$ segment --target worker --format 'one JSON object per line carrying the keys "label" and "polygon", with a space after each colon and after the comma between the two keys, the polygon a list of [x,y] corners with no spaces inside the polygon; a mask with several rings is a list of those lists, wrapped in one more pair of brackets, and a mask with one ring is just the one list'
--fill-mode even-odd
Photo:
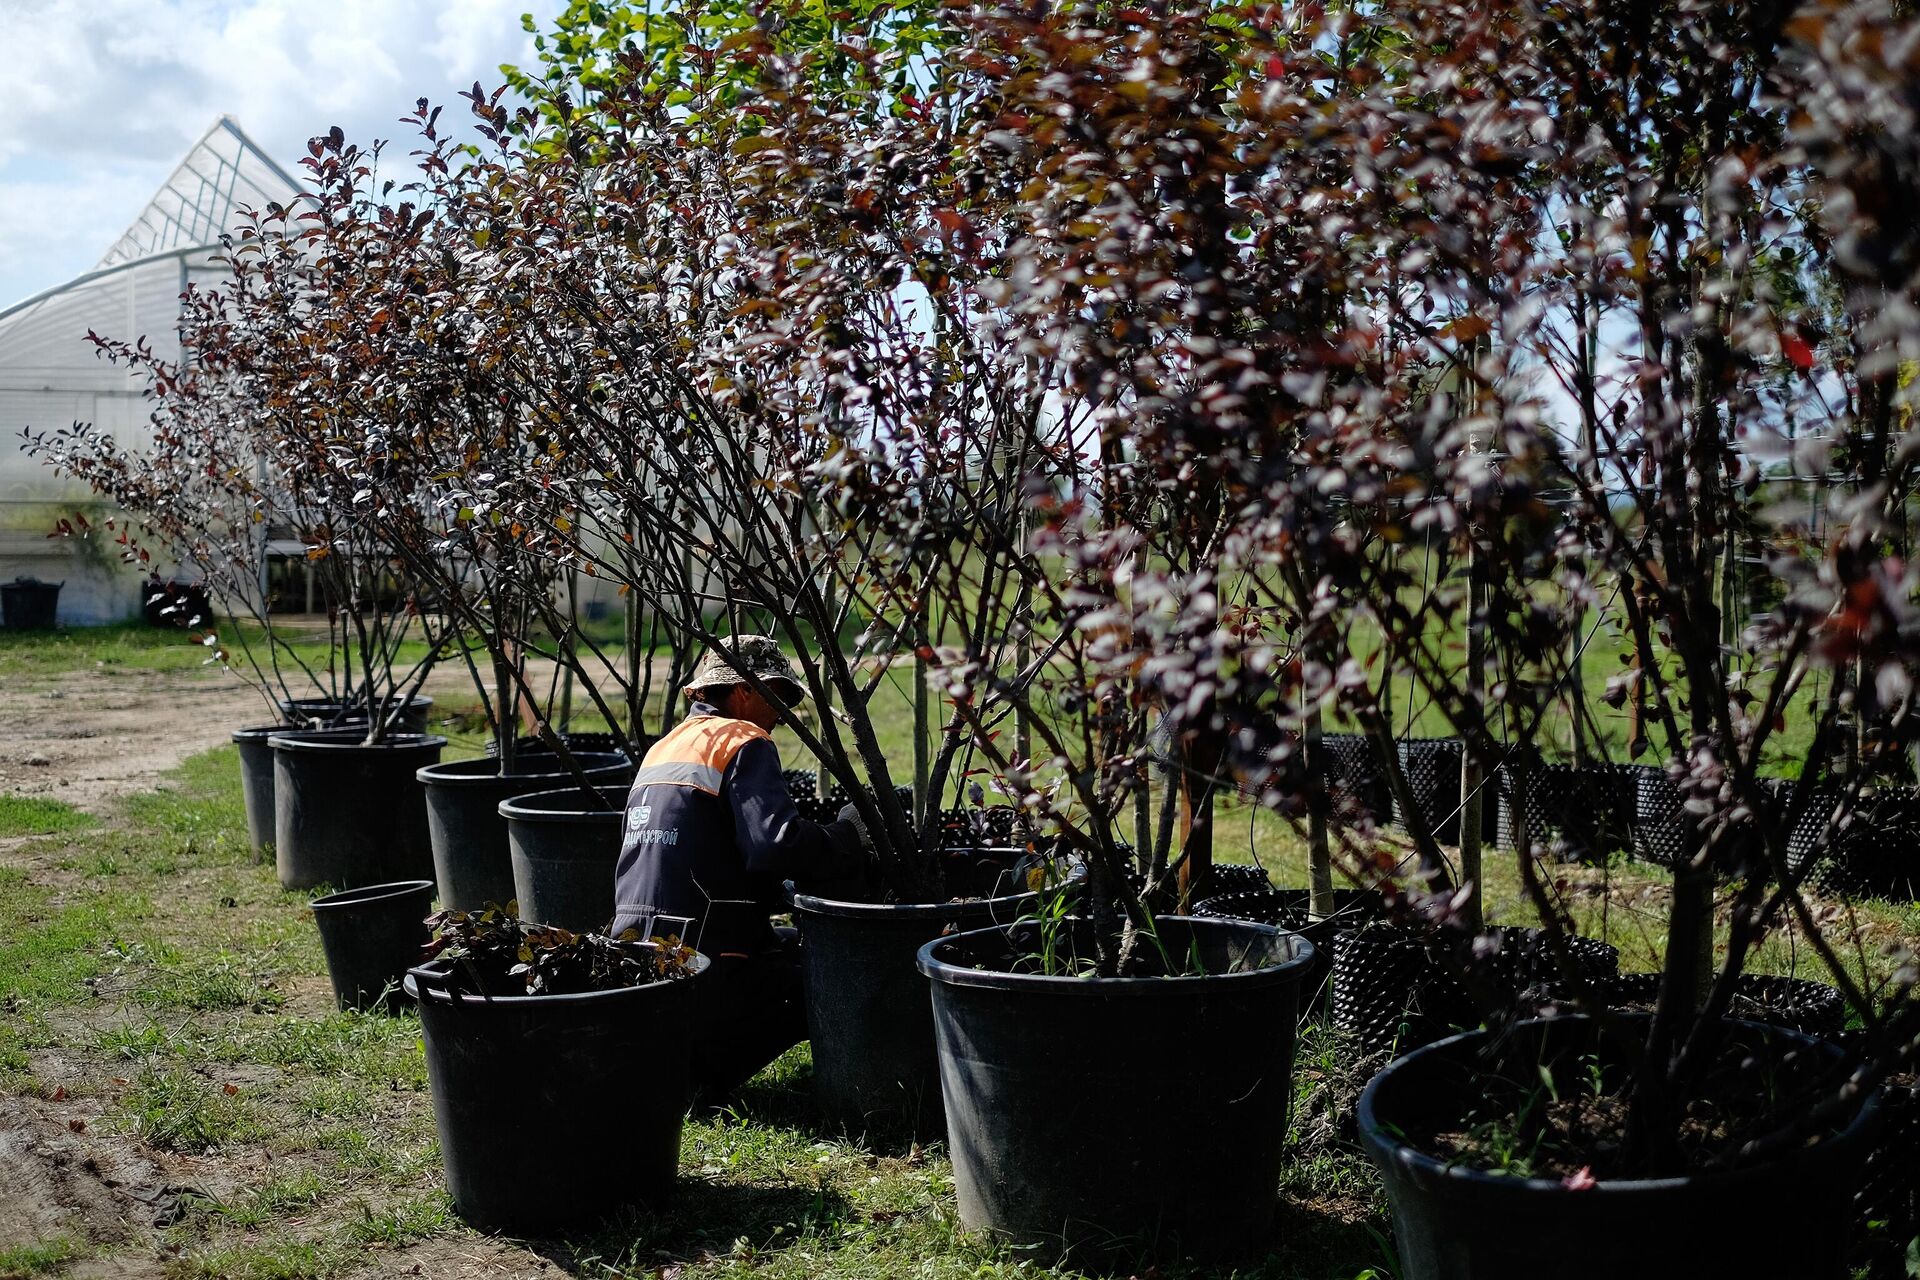
{"label": "worker", "polygon": [[727,643],[739,666],[714,649],[703,656],[683,692],[691,704],[687,717],[648,750],[628,797],[622,849],[616,869],[614,937],[632,928],[645,936],[678,932],[713,962],[700,984],[701,1024],[690,1045],[695,1099],[707,1103],[721,1101],[806,1034],[799,942],[794,929],[774,928],[769,917],[783,906],[782,881],[815,890],[865,875],[870,854],[863,824],[851,804],[830,824],[803,819],[785,786],[779,755],[769,732],[783,712],[741,673],[744,667],[788,709],[805,697],[804,687],[772,638],[741,634]]}

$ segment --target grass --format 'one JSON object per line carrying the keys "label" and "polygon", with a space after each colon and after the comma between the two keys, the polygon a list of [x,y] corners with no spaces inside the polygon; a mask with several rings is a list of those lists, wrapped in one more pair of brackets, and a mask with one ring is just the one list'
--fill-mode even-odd
{"label": "grass", "polygon": [[91,817],[65,802],[41,796],[0,793],[0,838],[52,834],[81,829],[94,824]]}
{"label": "grass", "polygon": [[[443,1188],[417,1019],[335,1011],[303,894],[285,894],[246,848],[234,750],[226,746],[183,763],[155,791],[125,800],[106,822],[35,834],[0,854],[0,1096],[25,1106],[63,1095],[98,1113],[87,1140],[138,1143],[168,1160],[191,1160],[195,1190],[177,1223],[113,1244],[49,1238],[0,1251],[0,1275],[60,1275],[87,1254],[110,1274],[117,1261],[163,1257],[169,1277],[339,1277],[436,1269],[443,1257],[485,1252],[516,1275],[551,1265],[580,1278],[679,1276],[683,1280],[877,1280],[886,1277],[1064,1280],[1098,1273],[1071,1263],[1054,1265],[968,1234],[958,1225],[946,1152],[869,1146],[822,1130],[811,1118],[807,1048],[793,1050],[754,1082],[730,1112],[691,1118],[683,1135],[681,1192],[669,1206],[533,1249],[474,1236],[452,1212]],[[1397,1272],[1376,1175],[1343,1135],[1360,1081],[1329,1033],[1310,1027],[1297,1055],[1293,1133],[1273,1256],[1236,1274],[1243,1280],[1387,1277]],[[1665,876],[1635,863],[1565,872],[1561,892],[1584,927],[1622,945],[1627,969],[1656,963]],[[1276,815],[1229,803],[1216,838],[1221,858],[1266,863],[1279,883],[1304,884],[1304,846]],[[1878,944],[1920,936],[1920,908],[1869,902],[1853,909],[1869,932],[1853,963],[1871,977],[1894,963]],[[1490,859],[1489,900],[1494,918],[1525,918],[1516,864],[1511,857]],[[1777,939],[1757,967],[1820,976],[1793,938]],[[605,1159],[603,1153],[508,1152],[535,1178],[546,1159]],[[1153,1275],[1183,1280],[1229,1273],[1162,1265]],[[905,741],[904,705],[882,721],[888,741]]]}
{"label": "grass", "polygon": [[84,1245],[70,1237],[60,1236],[29,1243],[0,1248],[0,1280],[13,1280],[56,1273],[84,1254]]}

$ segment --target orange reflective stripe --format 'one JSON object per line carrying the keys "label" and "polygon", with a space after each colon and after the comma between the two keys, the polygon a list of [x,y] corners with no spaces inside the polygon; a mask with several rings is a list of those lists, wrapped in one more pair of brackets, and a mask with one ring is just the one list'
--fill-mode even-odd
{"label": "orange reflective stripe", "polygon": [[715,716],[703,716],[686,719],[659,740],[646,754],[636,778],[638,784],[684,785],[717,796],[720,776],[739,750],[752,741],[772,738],[769,733],[748,722]]}

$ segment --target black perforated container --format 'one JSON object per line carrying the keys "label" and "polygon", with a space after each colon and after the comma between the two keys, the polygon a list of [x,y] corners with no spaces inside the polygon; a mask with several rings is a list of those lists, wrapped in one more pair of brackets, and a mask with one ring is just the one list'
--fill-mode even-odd
{"label": "black perforated container", "polygon": [[[1764,1023],[1827,1038],[1837,1038],[1845,1027],[1846,1012],[1844,999],[1836,988],[1811,980],[1770,975],[1744,974],[1737,979],[1736,992],[1727,1016]],[[1657,998],[1660,974],[1635,972],[1618,975],[1609,986],[1610,1002],[1619,1008],[1651,1010]]]}
{"label": "black perforated container", "polygon": [[1334,915],[1317,921],[1309,919],[1310,891],[1303,888],[1275,888],[1267,887],[1228,892],[1200,901],[1191,914],[1199,918],[1236,919],[1270,925],[1305,936],[1315,947],[1314,961],[1308,966],[1301,983],[1300,1016],[1304,1019],[1330,1010],[1334,937],[1380,919],[1384,910],[1382,897],[1374,890],[1336,889]]}
{"label": "black perforated container", "polygon": [[[1572,994],[1540,929],[1494,928],[1478,944],[1468,937],[1427,938],[1392,925],[1372,925],[1334,938],[1333,1006],[1335,1027],[1363,1052],[1406,1051],[1479,1024],[1480,1010],[1457,975],[1470,967],[1495,1001],[1514,1007],[1524,1000],[1552,1001]],[[1566,939],[1574,963],[1587,980],[1605,982],[1618,973],[1618,951],[1597,939],[1570,937]]]}
{"label": "black perforated container", "polygon": [[1371,742],[1366,736],[1351,734],[1327,734],[1322,737],[1323,779],[1335,799],[1334,814],[1336,818],[1347,812],[1363,812],[1378,821],[1390,817],[1392,810],[1391,795]]}
{"label": "black perforated container", "polygon": [[[1397,744],[1398,755],[1412,797],[1441,844],[1459,844],[1461,799],[1460,778],[1464,747],[1460,738],[1406,739]],[[1482,839],[1491,841],[1497,837],[1498,811],[1495,780],[1489,777],[1482,794]],[[1409,830],[1406,818],[1396,801],[1393,821],[1401,830]]]}
{"label": "black perforated container", "polygon": [[[1902,786],[1881,786],[1861,796],[1847,826],[1836,834],[1813,871],[1813,880],[1823,892],[1844,897],[1882,897],[1900,901],[1920,900],[1920,790]],[[1830,799],[1820,821],[1832,813]]]}
{"label": "black perforated container", "polygon": [[1526,795],[1517,794],[1516,771],[1502,768],[1500,780],[1498,843],[1504,848],[1518,848],[1522,823],[1529,843],[1545,845],[1570,861],[1603,861],[1608,854],[1626,848],[1635,801],[1634,778],[1614,765],[1604,763],[1583,765],[1536,762],[1524,771]]}

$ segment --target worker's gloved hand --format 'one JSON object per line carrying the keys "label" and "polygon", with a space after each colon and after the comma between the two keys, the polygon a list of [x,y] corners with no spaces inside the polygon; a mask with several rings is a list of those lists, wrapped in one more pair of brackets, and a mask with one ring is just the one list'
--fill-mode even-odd
{"label": "worker's gloved hand", "polygon": [[861,847],[866,850],[872,850],[873,844],[870,834],[855,804],[848,803],[836,814],[836,822],[850,827],[857,838]]}
{"label": "worker's gloved hand", "polygon": [[865,822],[854,804],[849,803],[841,809],[828,830],[844,857],[842,874],[860,877],[871,883],[879,883],[879,855]]}

